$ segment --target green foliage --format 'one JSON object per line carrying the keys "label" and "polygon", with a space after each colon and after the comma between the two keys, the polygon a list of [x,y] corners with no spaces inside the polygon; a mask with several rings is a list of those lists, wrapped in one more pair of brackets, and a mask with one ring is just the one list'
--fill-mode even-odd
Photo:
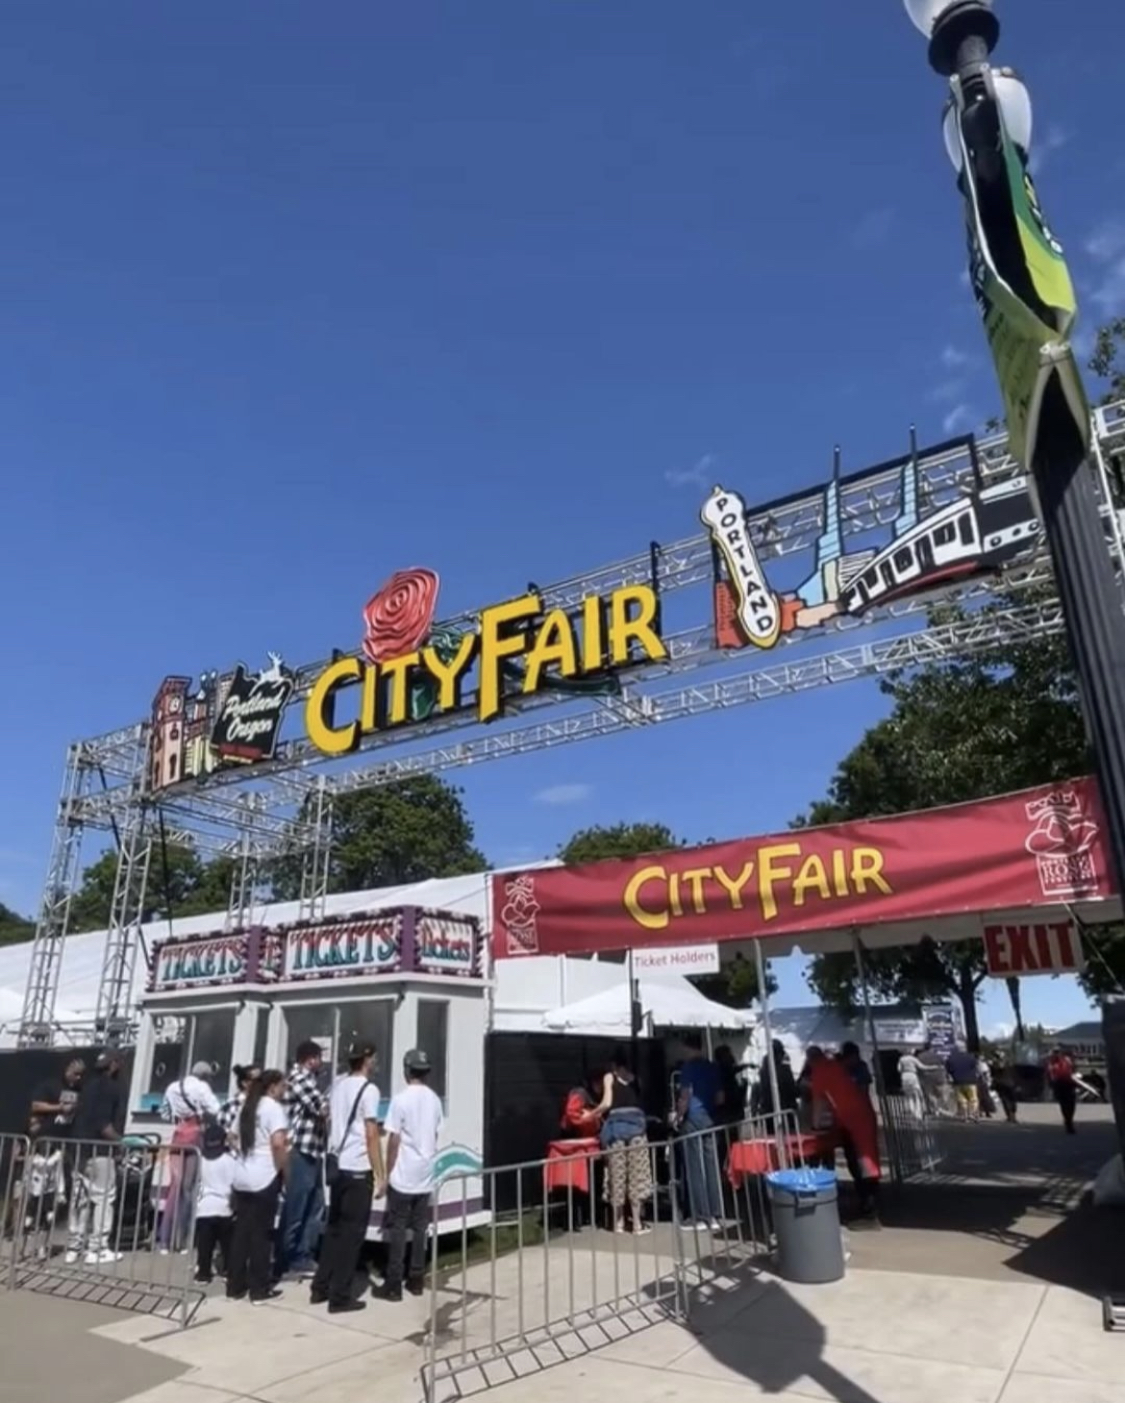
{"label": "green foliage", "polygon": [[683,840],[676,838],[665,824],[640,822],[631,824],[623,823],[612,826],[594,826],[579,831],[558,849],[558,857],[568,866],[608,859],[629,859],[647,854],[684,846]]}
{"label": "green foliage", "polygon": [[[344,795],[336,800],[329,877],[329,891],[338,892],[401,884],[485,870],[487,861],[473,843],[473,827],[467,816],[459,790],[431,776],[421,776],[373,790]],[[236,861],[226,856],[205,864],[191,848],[169,843],[164,851],[158,840],[152,858],[146,892],[145,921],[224,911],[228,905]],[[71,906],[70,929],[75,932],[104,929],[108,924],[117,866],[117,851],[109,850],[87,869]],[[271,872],[262,874],[275,899],[291,899],[300,892],[301,857],[279,859]]]}
{"label": "green foliage", "polygon": [[[997,648],[968,661],[934,664],[891,679],[882,685],[892,704],[891,714],[871,728],[838,767],[826,799],[815,803],[798,823],[830,823],[898,813],[962,802],[1085,774],[1091,765],[1074,680],[1063,639],[1048,638]],[[881,997],[917,1001],[956,997],[963,1007],[967,1035],[976,1041],[976,996],[985,975],[983,947],[976,941],[873,952],[866,959],[871,992]],[[861,1000],[855,962],[849,953],[815,957],[809,971],[809,984],[824,1001],[851,1013]]]}
{"label": "green foliage", "polygon": [[420,775],[393,784],[340,796],[335,800],[329,890],[337,893],[486,871],[487,860],[473,842],[475,829],[467,814],[460,789],[430,775]]}
{"label": "green foliage", "polygon": [[[147,921],[196,915],[225,910],[228,903],[234,864],[228,857],[204,864],[193,849],[177,844],[167,844],[166,849],[157,841],[150,866],[143,919]],[[111,848],[83,872],[82,884],[71,902],[69,929],[76,933],[108,927],[117,868],[117,851]]]}
{"label": "green foliage", "polygon": [[35,931],[35,922],[20,916],[0,902],[0,947],[26,942],[33,938]]}
{"label": "green foliage", "polygon": [[1103,383],[1100,403],[1107,404],[1125,399],[1125,317],[1118,317],[1100,328],[1096,335],[1093,353],[1088,363],[1089,368]]}

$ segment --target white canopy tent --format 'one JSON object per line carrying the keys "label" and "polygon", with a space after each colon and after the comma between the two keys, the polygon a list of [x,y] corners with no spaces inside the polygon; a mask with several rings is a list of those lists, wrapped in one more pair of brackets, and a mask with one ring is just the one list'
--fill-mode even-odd
{"label": "white canopy tent", "polygon": [[[681,1028],[723,1030],[745,1030],[754,1026],[757,1020],[751,1011],[731,1008],[708,999],[683,978],[677,976],[658,979],[640,978],[636,981],[645,1021],[649,1028]],[[630,991],[628,981],[550,1011],[542,1016],[543,1027],[554,1031],[580,1033],[592,1036],[629,1038],[632,1027]]]}

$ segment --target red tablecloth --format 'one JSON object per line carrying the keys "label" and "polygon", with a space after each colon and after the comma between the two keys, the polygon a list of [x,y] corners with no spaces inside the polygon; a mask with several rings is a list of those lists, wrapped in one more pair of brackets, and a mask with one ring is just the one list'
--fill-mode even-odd
{"label": "red tablecloth", "polygon": [[544,1189],[547,1194],[555,1189],[565,1189],[571,1187],[583,1193],[590,1193],[590,1158],[600,1153],[600,1141],[595,1137],[551,1141],[547,1147],[547,1162],[544,1167]]}
{"label": "red tablecloth", "polygon": [[[727,1174],[732,1185],[737,1188],[744,1177],[764,1174],[780,1168],[777,1143],[773,1138],[737,1141],[731,1145],[727,1165]],[[809,1132],[785,1137],[790,1166],[832,1153],[838,1141],[832,1132]]]}

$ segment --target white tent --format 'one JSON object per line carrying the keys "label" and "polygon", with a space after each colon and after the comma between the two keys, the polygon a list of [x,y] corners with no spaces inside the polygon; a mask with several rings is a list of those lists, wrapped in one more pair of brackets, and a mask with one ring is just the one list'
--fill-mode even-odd
{"label": "white tent", "polygon": [[[482,873],[377,889],[329,895],[325,903],[325,914],[340,915],[409,905],[476,916],[487,935],[491,923],[490,902],[492,873]],[[69,935],[63,945],[55,1023],[93,1021],[106,945],[106,931]],[[0,947],[0,1025],[20,1020],[31,960],[32,942]],[[226,917],[223,911],[197,916],[149,922],[142,928],[146,950],[170,937],[199,936],[222,931]],[[291,923],[300,918],[299,902],[260,903],[252,909],[249,924],[270,926]],[[141,995],[148,979],[145,959],[137,958],[134,994]],[[539,865],[557,865],[550,861]]]}
{"label": "white tent", "polygon": [[[646,1023],[656,1028],[741,1029],[754,1026],[755,1015],[747,1010],[737,1010],[709,1000],[682,977],[670,976],[659,979],[637,979],[638,992]],[[548,1029],[611,1037],[628,1037],[631,1031],[631,1004],[628,981],[543,1014],[542,1023]]]}

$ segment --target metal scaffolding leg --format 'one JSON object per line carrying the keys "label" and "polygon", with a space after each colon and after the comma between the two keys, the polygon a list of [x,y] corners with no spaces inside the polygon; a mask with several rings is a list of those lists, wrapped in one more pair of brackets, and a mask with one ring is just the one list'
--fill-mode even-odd
{"label": "metal scaffolding leg", "polygon": [[246,796],[232,873],[226,923],[227,930],[245,929],[250,924],[260,876],[260,855],[253,825],[253,808],[254,796]]}
{"label": "metal scaffolding leg", "polygon": [[332,797],[322,776],[315,792],[310,798],[307,825],[311,831],[307,836],[303,856],[299,910],[299,919],[315,920],[324,914],[329,884],[332,830]]}
{"label": "metal scaffolding leg", "polygon": [[90,781],[92,770],[84,761],[82,747],[76,744],[69,747],[63,786],[60,798],[47,876],[32,948],[29,974],[18,1038],[19,1047],[48,1046],[53,1044],[53,1025],[63,946],[68,927],[71,900],[79,879],[79,861],[83,827],[74,810]]}
{"label": "metal scaffolding leg", "polygon": [[120,848],[96,1010],[96,1026],[100,1037],[110,1046],[122,1045],[132,1040],[135,968],[153,848],[147,811],[139,805],[129,811],[120,835]]}

